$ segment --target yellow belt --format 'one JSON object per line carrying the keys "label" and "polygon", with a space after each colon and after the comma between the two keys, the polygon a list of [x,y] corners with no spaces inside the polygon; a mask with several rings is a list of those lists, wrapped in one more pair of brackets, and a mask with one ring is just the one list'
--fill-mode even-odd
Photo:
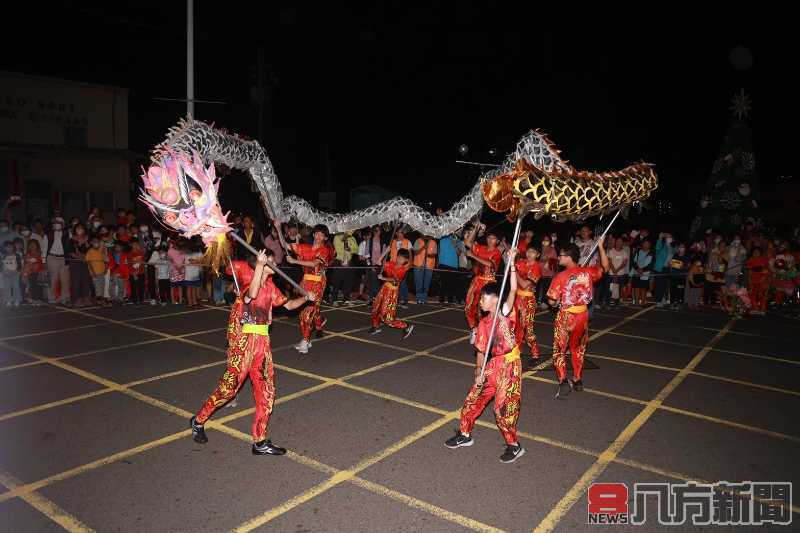
{"label": "yellow belt", "polygon": [[580,305],[576,306],[573,306],[565,309],[566,312],[573,314],[578,314],[584,312],[586,312],[588,308],[586,305]]}
{"label": "yellow belt", "polygon": [[242,333],[260,335],[264,336],[268,336],[269,332],[269,325],[249,324],[243,324]]}
{"label": "yellow belt", "polygon": [[534,292],[520,289],[517,289],[516,293],[518,296],[527,297],[532,297],[534,296]]}
{"label": "yellow belt", "polygon": [[482,280],[489,281],[496,281],[496,279],[494,275],[481,275],[477,276],[477,278]]}
{"label": "yellow belt", "polygon": [[518,346],[515,346],[513,350],[510,352],[504,355],[503,356],[506,362],[512,362],[512,361],[520,359],[520,350]]}
{"label": "yellow belt", "polygon": [[387,286],[393,290],[397,290],[398,289],[398,285],[393,282],[387,282],[386,281],[385,286]]}
{"label": "yellow belt", "polygon": [[317,282],[321,282],[322,280],[322,276],[310,274],[304,274],[303,279],[306,280]]}

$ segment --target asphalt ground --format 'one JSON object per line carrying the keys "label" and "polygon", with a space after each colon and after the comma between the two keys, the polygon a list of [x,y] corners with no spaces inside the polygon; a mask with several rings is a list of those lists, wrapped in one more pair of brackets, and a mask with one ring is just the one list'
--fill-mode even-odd
{"label": "asphalt ground", "polygon": [[[592,483],[666,483],[729,481],[800,482],[798,409],[800,405],[800,324],[775,316],[734,319],[716,311],[668,311],[651,308],[606,308],[594,314],[583,391],[557,401],[553,369],[525,370],[519,431],[527,453],[511,465],[498,462],[504,446],[488,407],[474,433],[475,446],[451,450],[442,445],[458,426],[458,412],[471,383],[474,360],[461,309],[413,305],[399,314],[416,324],[412,337],[401,341],[399,332],[388,329],[370,337],[368,307],[325,308],[329,331],[303,356],[291,348],[299,334],[294,314],[278,316],[271,332],[276,370],[277,397],[268,436],[291,452],[283,457],[255,457],[249,452],[253,403],[248,383],[239,392],[238,407],[221,409],[206,426],[210,442],[203,446],[192,442],[187,421],[214,388],[224,368],[227,308],[133,307],[71,309],[54,306],[0,310],[0,531],[252,531],[593,531],[602,526],[587,524],[587,491]],[[537,316],[537,333],[543,356],[551,352],[553,315],[545,311]],[[604,526],[615,531],[675,530],[659,524],[652,499],[644,525]],[[791,530],[792,526],[739,527],[735,531]],[[717,529],[682,525],[681,530]]]}

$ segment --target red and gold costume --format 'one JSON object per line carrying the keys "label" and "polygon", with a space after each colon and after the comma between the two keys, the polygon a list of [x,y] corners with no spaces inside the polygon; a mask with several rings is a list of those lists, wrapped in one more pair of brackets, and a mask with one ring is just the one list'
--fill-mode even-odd
{"label": "red and gold costume", "polygon": [[385,265],[383,271],[384,276],[392,280],[384,282],[384,283],[375,300],[372,312],[372,327],[377,328],[381,322],[392,328],[404,329],[408,327],[408,323],[396,319],[397,296],[398,288],[409,269],[409,264],[407,263],[401,266],[393,261],[388,261]]}
{"label": "red and gold costume", "polygon": [[206,401],[196,416],[197,423],[203,425],[216,410],[234,397],[246,378],[250,377],[255,406],[252,434],[254,442],[261,442],[266,438],[267,426],[273,406],[275,391],[273,380],[274,373],[268,328],[272,320],[272,307],[279,307],[285,305],[287,299],[274,284],[269,277],[260,289],[257,298],[245,304],[241,297],[233,304],[229,320],[227,335],[229,342],[227,357],[227,367],[216,389]]}
{"label": "red and gold costume", "polygon": [[547,293],[548,298],[560,302],[560,308],[554,324],[553,364],[556,370],[560,382],[566,378],[566,352],[568,347],[572,356],[573,378],[576,382],[581,379],[584,355],[588,342],[588,304],[592,301],[593,291],[593,284],[602,278],[603,270],[599,265],[588,267],[575,267],[564,270],[555,276]]}
{"label": "red and gold costume", "polygon": [[306,341],[310,340],[314,330],[322,331],[324,324],[320,310],[320,305],[326,286],[326,269],[334,257],[333,250],[325,244],[315,248],[312,244],[294,244],[292,249],[296,252],[298,260],[316,263],[313,267],[303,267],[304,274],[302,280],[301,285],[304,290],[315,295],[315,299],[308,302],[300,313],[299,318],[302,337]]}
{"label": "red and gold costume", "polygon": [[518,260],[515,265],[519,278],[530,280],[531,286],[527,289],[518,288],[516,292],[515,305],[517,316],[515,333],[517,345],[522,345],[523,340],[528,345],[532,356],[537,359],[540,355],[534,330],[534,323],[537,304],[535,290],[536,284],[541,277],[541,268],[539,262],[528,263],[527,260]]}
{"label": "red and gold costume", "polygon": [[750,280],[749,293],[753,309],[760,311],[766,311],[766,296],[769,284],[770,271],[768,258],[761,256],[751,258],[747,261],[746,266],[750,273]]}
{"label": "red and gold costume", "polygon": [[[491,356],[485,367],[485,380],[481,388],[474,385],[469,392],[461,411],[460,424],[460,433],[466,435],[471,433],[476,421],[488,403],[494,398],[494,412],[497,426],[507,444],[515,444],[517,440],[516,424],[519,416],[521,403],[521,367],[520,354],[515,335],[516,312],[512,308],[507,316],[499,315]],[[485,353],[494,315],[490,313],[479,322],[474,346],[480,353]]]}
{"label": "red and gold costume", "polygon": [[466,321],[470,329],[476,328],[481,319],[480,314],[479,302],[481,289],[487,284],[496,281],[494,273],[498,269],[501,259],[501,253],[499,249],[477,244],[473,244],[471,249],[474,256],[491,262],[493,266],[488,266],[477,263],[473,269],[474,276],[468,289],[466,297],[465,310]]}

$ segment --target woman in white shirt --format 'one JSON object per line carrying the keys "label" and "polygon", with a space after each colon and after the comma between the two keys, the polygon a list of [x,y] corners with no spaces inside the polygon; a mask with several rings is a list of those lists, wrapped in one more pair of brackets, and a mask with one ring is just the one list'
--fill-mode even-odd
{"label": "woman in white shirt", "polygon": [[186,288],[187,294],[187,307],[199,307],[199,290],[201,286],[201,266],[203,255],[193,245],[192,251],[185,256],[184,269],[184,279],[183,284]]}

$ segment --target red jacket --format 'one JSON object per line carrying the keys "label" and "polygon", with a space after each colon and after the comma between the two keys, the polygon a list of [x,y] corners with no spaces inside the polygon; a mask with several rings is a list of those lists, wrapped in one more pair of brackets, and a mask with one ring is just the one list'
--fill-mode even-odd
{"label": "red jacket", "polygon": [[116,261],[114,251],[109,251],[109,268],[112,275],[120,278],[127,279],[130,277],[131,266],[129,263],[128,253],[122,251],[119,255],[119,261]]}

